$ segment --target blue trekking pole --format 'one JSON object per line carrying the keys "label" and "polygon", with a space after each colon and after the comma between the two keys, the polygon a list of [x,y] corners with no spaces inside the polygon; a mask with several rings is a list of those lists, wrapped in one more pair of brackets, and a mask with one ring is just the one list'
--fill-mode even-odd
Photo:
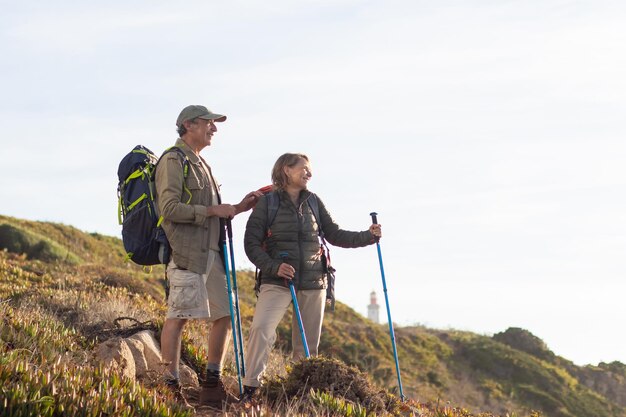
{"label": "blue trekking pole", "polygon": [[228,256],[226,241],[224,240],[222,247],[223,253],[226,279],[229,304],[232,333],[234,349],[234,353],[236,364],[238,379],[239,389],[240,395],[243,395],[243,389],[241,371],[239,364],[239,358],[237,338],[237,334],[234,315],[233,313],[232,290],[230,279]]}
{"label": "blue trekking pole", "polygon": [[241,318],[239,302],[237,281],[232,234],[232,228],[231,219],[227,219],[226,223],[231,263],[232,287],[235,297],[235,310],[236,314],[237,336],[238,340],[241,370],[241,375],[245,378],[245,368],[243,344],[243,340]]}
{"label": "blue trekking pole", "polygon": [[[294,285],[292,279],[289,279],[288,282],[294,307],[294,313],[296,316],[305,353],[305,358],[309,358],[310,354],[304,328],[296,295]],[[286,263],[287,253],[282,252],[280,255],[284,263]]]}
{"label": "blue trekking pole", "polygon": [[[399,365],[394,331],[391,316],[388,297],[384,270],[381,250],[378,236],[376,239],[376,243],[379,261],[382,279],[383,287],[385,298],[387,312],[389,329],[395,362],[400,396],[402,402],[404,402],[405,398],[403,391],[401,379],[400,369]],[[373,212],[369,214],[372,218],[372,224],[378,224],[377,219],[377,213]]]}

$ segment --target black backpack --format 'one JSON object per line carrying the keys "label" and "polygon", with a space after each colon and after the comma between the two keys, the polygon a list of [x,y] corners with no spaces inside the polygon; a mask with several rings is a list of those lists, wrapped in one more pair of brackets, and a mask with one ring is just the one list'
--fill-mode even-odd
{"label": "black backpack", "polygon": [[[325,240],[320,219],[317,195],[312,193],[307,202],[313,214],[318,227],[318,234],[320,242],[320,250],[322,254],[322,259],[323,269],[328,278],[328,284],[326,292],[326,296],[327,300],[330,304],[331,311],[335,311],[335,268],[331,265],[329,249]],[[266,194],[267,203],[266,232],[266,236],[271,236],[271,227],[276,217],[280,202],[278,192],[273,191]],[[260,289],[260,271],[257,270],[256,283],[255,289],[258,293]]]}
{"label": "black backpack", "polygon": [[[161,226],[162,218],[159,214],[155,201],[156,194],[154,179],[157,165],[160,160],[152,151],[142,145],[138,145],[121,160],[118,169],[118,221],[122,228],[122,236],[124,247],[127,253],[127,259],[141,265],[165,264],[169,262],[171,251],[167,238]],[[187,178],[189,162],[188,158],[182,150],[176,147],[172,147],[163,152],[162,156],[169,152],[175,151],[183,157],[183,177]]]}

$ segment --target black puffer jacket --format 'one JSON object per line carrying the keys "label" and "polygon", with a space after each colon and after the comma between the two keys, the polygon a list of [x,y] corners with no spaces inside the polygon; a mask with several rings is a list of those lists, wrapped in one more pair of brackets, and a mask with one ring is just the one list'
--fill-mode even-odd
{"label": "black puffer jacket", "polygon": [[248,257],[261,271],[261,284],[272,284],[285,286],[285,280],[277,276],[278,268],[283,261],[280,254],[286,254],[286,261],[296,269],[294,284],[298,290],[326,289],[327,283],[321,259],[320,245],[318,237],[318,226],[307,199],[318,198],[320,220],[325,238],[332,245],[349,248],[363,247],[375,243],[374,237],[368,230],[359,232],[341,230],[333,220],[320,198],[305,189],[300,194],[299,203],[297,207],[291,202],[286,192],[278,191],[280,203],[268,237],[267,217],[268,203],[266,196],[260,199],[248,220],[244,240],[245,251]]}

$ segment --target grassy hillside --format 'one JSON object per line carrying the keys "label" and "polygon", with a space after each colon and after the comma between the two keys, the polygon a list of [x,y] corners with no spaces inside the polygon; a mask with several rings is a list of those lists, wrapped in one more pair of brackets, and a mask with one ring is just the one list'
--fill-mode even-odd
{"label": "grassy hillside", "polygon": [[[116,335],[128,335],[142,329],[160,330],[165,309],[161,266],[148,271],[124,261],[125,254],[119,239],[95,234],[88,234],[65,225],[0,217],[0,261],[0,415],[83,415],[83,410],[91,410],[88,415],[184,415],[154,381],[135,382],[123,378],[93,362],[91,353],[97,343]],[[333,360],[284,366],[288,359],[278,354],[278,364],[268,374],[267,392],[291,392],[300,402],[288,398],[260,410],[259,415],[271,415],[278,409],[282,414],[365,415],[369,412],[427,416],[530,415],[592,417],[626,417],[626,366],[618,362],[581,367],[553,354],[542,341],[523,329],[509,329],[492,337],[454,331],[443,331],[418,327],[396,328],[396,335],[405,395],[412,400],[400,407],[392,394],[398,394],[395,367],[386,324],[374,324],[339,302],[335,311],[326,315],[320,353]],[[339,398],[323,392],[328,388],[321,379],[313,391],[297,394],[289,388],[302,385],[300,378],[308,372],[319,375],[330,365],[328,380],[341,375],[371,394],[366,401]],[[192,368],[201,369],[204,365],[206,324],[193,322],[187,329],[184,338],[184,358]],[[238,277],[244,333],[248,330],[254,309],[253,276],[252,271],[238,271]],[[290,351],[290,317],[288,313],[278,329],[277,351]],[[230,364],[226,371],[232,376],[234,368]],[[374,397],[380,406],[372,408]]]}

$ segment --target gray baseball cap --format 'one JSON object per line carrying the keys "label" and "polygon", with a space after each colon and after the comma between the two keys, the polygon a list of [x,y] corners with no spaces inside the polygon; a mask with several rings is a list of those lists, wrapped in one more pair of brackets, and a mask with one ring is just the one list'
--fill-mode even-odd
{"label": "gray baseball cap", "polygon": [[213,113],[204,106],[200,105],[189,105],[182,110],[177,119],[176,124],[179,128],[184,121],[199,118],[206,120],[212,120],[216,122],[221,122],[225,121],[227,117],[223,115]]}

